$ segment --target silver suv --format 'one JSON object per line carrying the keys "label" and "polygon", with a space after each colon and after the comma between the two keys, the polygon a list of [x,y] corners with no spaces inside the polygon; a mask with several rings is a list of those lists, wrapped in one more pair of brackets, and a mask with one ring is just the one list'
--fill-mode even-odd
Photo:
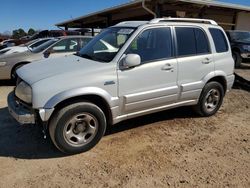
{"label": "silver suv", "polygon": [[221,105],[226,91],[230,90],[234,81],[234,63],[231,52],[229,42],[222,28],[213,20],[165,18],[167,19],[154,19],[150,21],[133,21],[123,22],[104,30],[75,55],[53,59],[44,60],[24,66],[16,71],[19,77],[16,88],[8,97],[9,111],[16,120],[22,124],[42,124],[44,131],[48,128],[51,139],[58,149],[66,153],[77,153],[87,151],[97,144],[105,132],[107,125],[113,125],[124,120],[151,113],[181,106],[192,106],[202,116],[210,116],[216,113]]}

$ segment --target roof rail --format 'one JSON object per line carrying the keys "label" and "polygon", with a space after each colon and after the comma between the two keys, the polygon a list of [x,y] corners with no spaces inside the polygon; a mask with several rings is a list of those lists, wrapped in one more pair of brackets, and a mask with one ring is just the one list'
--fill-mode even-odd
{"label": "roof rail", "polygon": [[157,18],[153,19],[150,21],[149,22],[150,24],[162,22],[188,22],[199,23],[203,23],[215,25],[218,25],[218,23],[213,20],[207,19],[203,19],[187,18],[172,18],[168,17],[170,18]]}

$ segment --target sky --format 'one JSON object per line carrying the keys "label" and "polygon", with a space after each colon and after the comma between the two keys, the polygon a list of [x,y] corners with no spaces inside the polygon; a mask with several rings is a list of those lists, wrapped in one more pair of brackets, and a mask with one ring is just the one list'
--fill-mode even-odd
{"label": "sky", "polygon": [[[26,31],[30,28],[34,28],[35,30],[50,29],[56,29],[55,24],[60,22],[81,16],[97,11],[107,8],[125,3],[131,0],[1,0],[0,21],[0,32],[3,33],[7,31],[11,32],[11,31],[15,29],[22,28]],[[250,0],[221,0],[221,1],[246,5],[250,6]]]}

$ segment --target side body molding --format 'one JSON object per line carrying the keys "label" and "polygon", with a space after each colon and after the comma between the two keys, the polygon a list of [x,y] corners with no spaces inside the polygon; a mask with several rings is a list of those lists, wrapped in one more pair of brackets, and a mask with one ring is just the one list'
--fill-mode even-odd
{"label": "side body molding", "polygon": [[104,90],[100,88],[94,87],[85,87],[81,88],[78,88],[70,90],[64,91],[54,96],[46,103],[44,107],[45,109],[49,109],[53,108],[58,104],[63,101],[67,99],[84,95],[96,95],[103,98],[108,104],[110,108],[118,106],[119,102],[119,101],[118,97],[114,97]]}

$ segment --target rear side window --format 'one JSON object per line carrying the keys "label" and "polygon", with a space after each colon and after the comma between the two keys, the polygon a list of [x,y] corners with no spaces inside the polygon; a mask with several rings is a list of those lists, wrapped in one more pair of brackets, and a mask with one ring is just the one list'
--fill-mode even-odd
{"label": "rear side window", "polygon": [[220,29],[210,28],[209,30],[211,34],[216,48],[216,52],[218,53],[227,52],[229,48],[227,42],[227,41],[224,34],[223,33]]}
{"label": "rear side window", "polygon": [[204,31],[200,30],[202,29],[195,28],[194,30],[195,32],[196,42],[197,54],[203,54],[210,53],[210,49],[207,36],[205,35]]}
{"label": "rear side window", "polygon": [[193,28],[177,27],[176,30],[177,39],[178,51],[178,56],[196,55],[196,46],[195,41],[196,41],[194,32]]}
{"label": "rear side window", "polygon": [[188,56],[200,54],[205,54],[210,53],[210,50],[208,40],[206,34],[201,29],[197,28],[180,27],[176,27],[176,31],[178,50],[178,56]]}

